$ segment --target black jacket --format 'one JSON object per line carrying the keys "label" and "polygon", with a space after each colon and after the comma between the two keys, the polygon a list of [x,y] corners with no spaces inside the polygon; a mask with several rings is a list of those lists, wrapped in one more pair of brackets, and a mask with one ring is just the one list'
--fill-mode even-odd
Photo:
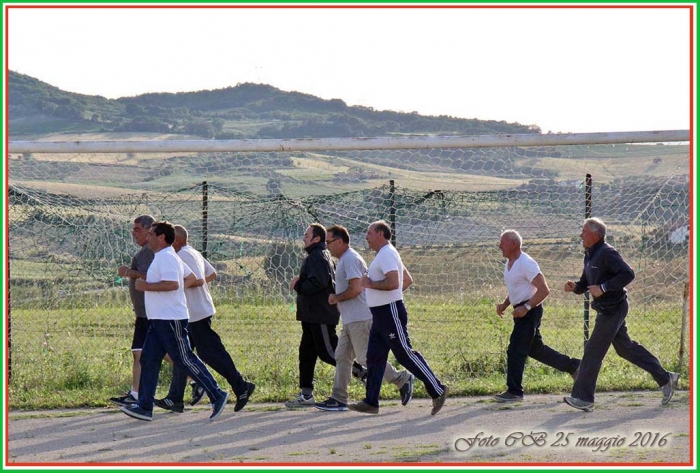
{"label": "black jacket", "polygon": [[339,321],[339,313],[337,307],[328,303],[328,296],[335,292],[335,265],[324,242],[311,245],[306,250],[308,254],[302,263],[299,278],[294,288],[297,293],[297,308],[296,317],[298,321],[331,325],[337,325]]}
{"label": "black jacket", "polygon": [[620,303],[626,299],[626,286],[634,280],[635,276],[634,272],[621,256],[615,248],[601,240],[601,241],[586,250],[584,261],[584,268],[581,278],[576,284],[575,294],[581,294],[587,291],[588,286],[605,284],[605,292],[599,297],[592,300],[591,307],[598,312],[603,312],[614,310]]}

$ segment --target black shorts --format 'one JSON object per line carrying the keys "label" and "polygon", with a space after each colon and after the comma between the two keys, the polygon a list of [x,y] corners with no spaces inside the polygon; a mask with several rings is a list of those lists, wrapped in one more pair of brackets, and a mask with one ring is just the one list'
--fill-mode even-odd
{"label": "black shorts", "polygon": [[146,318],[137,317],[135,320],[134,329],[133,339],[132,340],[131,351],[138,351],[142,350],[146,337],[149,325],[148,319]]}

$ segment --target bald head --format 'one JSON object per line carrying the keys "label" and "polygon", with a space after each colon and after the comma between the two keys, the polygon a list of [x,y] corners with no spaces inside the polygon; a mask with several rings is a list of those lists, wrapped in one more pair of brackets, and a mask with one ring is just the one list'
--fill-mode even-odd
{"label": "bald head", "polygon": [[514,230],[506,230],[500,235],[499,248],[502,252],[503,256],[509,259],[509,261],[515,261],[520,256],[522,243],[522,239],[519,233]]}
{"label": "bald head", "polygon": [[180,250],[183,246],[187,245],[188,237],[188,233],[185,227],[181,225],[174,225],[175,236],[175,240],[172,245],[176,252]]}
{"label": "bald head", "polygon": [[501,234],[501,238],[505,238],[506,239],[514,244],[516,244],[519,249],[522,245],[522,238],[520,234],[515,230],[509,229],[510,230],[506,230]]}

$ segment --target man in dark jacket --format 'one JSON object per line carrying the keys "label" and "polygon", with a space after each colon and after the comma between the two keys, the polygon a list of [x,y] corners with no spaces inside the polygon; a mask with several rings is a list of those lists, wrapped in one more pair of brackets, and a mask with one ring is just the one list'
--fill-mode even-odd
{"label": "man in dark jacket", "polygon": [[635,277],[634,273],[615,248],[605,242],[606,226],[600,219],[590,218],[585,221],[580,235],[585,249],[584,269],[579,282],[566,281],[564,291],[579,294],[589,291],[593,299],[591,306],[597,313],[594,329],[585,347],[578,374],[573,385],[572,396],[563,398],[565,402],[575,408],[586,411],[593,410],[595,388],[602,362],[611,344],[619,355],[652,375],[662,391],[662,405],[666,405],[671,399],[677,386],[679,374],[667,371],[661,365],[658,359],[645,348],[630,338],[628,334],[625,320],[628,310],[627,292],[625,288]]}
{"label": "man in dark jacket", "polygon": [[[313,223],[306,230],[302,238],[307,256],[302,263],[300,274],[291,280],[289,288],[297,293],[297,307],[296,318],[302,324],[302,336],[299,348],[299,383],[301,391],[298,397],[285,403],[288,408],[313,407],[316,401],[313,395],[315,365],[318,359],[335,366],[335,349],[339,340],[335,330],[339,320],[339,313],[337,307],[328,303],[328,296],[335,293],[335,266],[330,253],[326,248],[326,230],[321,224]],[[357,376],[357,365],[352,369]]]}

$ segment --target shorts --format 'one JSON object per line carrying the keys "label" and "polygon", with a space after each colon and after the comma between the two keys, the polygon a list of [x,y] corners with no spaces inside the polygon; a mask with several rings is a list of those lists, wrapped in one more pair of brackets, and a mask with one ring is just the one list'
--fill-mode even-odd
{"label": "shorts", "polygon": [[137,317],[135,320],[134,329],[133,339],[132,340],[131,351],[138,351],[142,350],[146,337],[149,325],[148,319],[146,318]]}

